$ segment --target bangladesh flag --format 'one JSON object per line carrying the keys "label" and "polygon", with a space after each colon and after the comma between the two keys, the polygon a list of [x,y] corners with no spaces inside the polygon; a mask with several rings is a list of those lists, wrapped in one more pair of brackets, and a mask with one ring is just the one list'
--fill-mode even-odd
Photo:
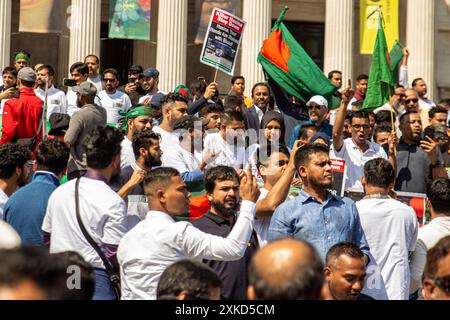
{"label": "bangladesh flag", "polygon": [[360,110],[363,111],[369,111],[382,106],[389,101],[390,95],[394,93],[394,86],[393,73],[391,69],[391,64],[390,57],[382,24],[382,20],[380,15],[378,31],[373,53],[368,83],[368,87],[363,106]]}
{"label": "bangladesh flag", "polygon": [[398,41],[396,41],[390,53],[391,66],[391,70],[394,71],[403,58],[403,54],[402,47]]}
{"label": "bangladesh flag", "polygon": [[323,95],[328,101],[330,107],[332,104],[332,97],[338,88],[333,85],[295,39],[282,21],[288,8],[285,7],[276,22],[268,39],[264,40],[263,46],[257,60],[262,66],[267,80],[271,78],[290,95],[295,97],[305,103],[314,95]]}

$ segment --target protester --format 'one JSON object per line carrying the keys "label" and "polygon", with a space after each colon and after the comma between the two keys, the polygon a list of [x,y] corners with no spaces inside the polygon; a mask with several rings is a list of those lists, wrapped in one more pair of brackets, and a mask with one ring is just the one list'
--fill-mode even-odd
{"label": "protester", "polygon": [[[89,73],[89,69],[87,65],[81,62],[77,62],[72,64],[70,68],[71,79],[76,81],[76,85],[80,85],[82,83],[87,81]],[[77,101],[77,94],[71,89],[73,88],[68,88],[66,95],[67,103],[67,114],[72,117],[78,110],[79,112],[79,107]],[[100,91],[95,91],[98,92]]]}
{"label": "protester", "polygon": [[12,67],[7,67],[3,69],[2,74],[2,79],[3,83],[0,87],[0,114],[4,113],[3,112],[4,105],[8,99],[14,98],[15,96],[17,97],[18,92],[16,88],[17,82],[17,76],[18,74],[16,69]]}
{"label": "protester", "polygon": [[450,300],[450,282],[449,278],[450,270],[450,236],[447,236],[439,241],[433,248],[431,248],[427,254],[427,259],[424,271],[422,289],[425,300]]}
{"label": "protester", "polygon": [[350,99],[350,101],[346,101],[347,110],[351,111],[353,109],[352,106],[354,102],[360,103],[365,99],[368,87],[368,82],[369,78],[366,74],[362,74],[357,77],[356,82],[356,89],[354,95],[355,96]]}
{"label": "protester", "polygon": [[138,105],[140,98],[146,95],[146,91],[142,88],[143,80],[143,70],[142,66],[138,65],[132,65],[128,70],[128,82],[124,85],[118,88],[119,91],[126,93],[129,97],[133,106]]}
{"label": "protester", "polygon": [[[34,90],[36,95],[45,103],[45,98],[47,94],[47,110],[46,119],[49,119],[51,114],[58,113],[67,114],[67,101],[66,96],[63,91],[57,89],[54,85],[54,80],[55,72],[52,66],[48,65],[43,65],[38,68],[36,75],[37,75],[36,81],[38,87]],[[47,93],[46,95],[46,87],[48,87]]]}
{"label": "protester", "polygon": [[264,83],[258,83],[253,86],[251,93],[252,93],[253,105],[248,109],[255,110],[258,117],[260,123],[265,113],[269,111],[269,101],[271,93],[268,84]]}
{"label": "protester", "polygon": [[17,71],[19,71],[23,68],[28,67],[30,66],[30,62],[31,54],[28,52],[24,50],[21,50],[13,54],[14,58],[14,67],[15,67]]}
{"label": "protester", "polygon": [[220,129],[221,124],[220,119],[224,111],[223,107],[220,106],[216,104],[209,104],[205,106],[199,111],[199,115],[200,119],[207,120],[208,122],[205,126],[205,135],[218,132]]}
{"label": "protester", "polygon": [[249,285],[247,293],[249,300],[319,300],[322,296],[322,288],[324,280],[323,265],[320,257],[316,250],[310,244],[303,240],[289,239],[273,241],[256,253],[251,262],[249,269]]}
{"label": "protester", "polygon": [[243,98],[245,103],[246,107],[251,107],[253,104],[252,98],[246,97],[245,94],[245,78],[242,76],[233,76],[231,80],[231,88],[229,94],[229,95],[233,95],[238,96]]}
{"label": "protester", "polygon": [[100,64],[100,60],[98,56],[92,54],[87,56],[86,56],[84,60],[84,64],[88,67],[89,71],[88,76],[86,80],[91,83],[95,85],[97,92],[101,92],[104,88],[101,75],[99,74]]}
{"label": "protester", "polygon": [[160,92],[161,92],[158,87],[159,81],[159,71],[155,68],[149,68],[143,71],[142,87],[146,94],[139,99],[139,104],[143,104],[146,105],[150,104],[152,97],[156,94]]}
{"label": "protester", "polygon": [[437,106],[439,107],[432,107],[429,112],[429,115],[430,125],[434,126],[439,125],[443,125],[441,126],[447,127],[447,120],[448,110],[442,107]]}
{"label": "protester", "polygon": [[424,80],[423,78],[417,78],[412,81],[412,88],[418,93],[419,99],[419,105],[420,111],[424,110],[428,112],[431,108],[436,106],[434,102],[430,100],[426,97],[428,90],[427,85]]}

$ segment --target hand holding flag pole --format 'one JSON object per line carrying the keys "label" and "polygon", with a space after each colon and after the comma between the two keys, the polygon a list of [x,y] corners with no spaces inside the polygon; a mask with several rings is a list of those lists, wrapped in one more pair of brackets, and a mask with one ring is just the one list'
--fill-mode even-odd
{"label": "hand holding flag pole", "polygon": [[48,103],[47,101],[48,97],[48,92],[49,86],[48,75],[45,79],[45,93],[44,104],[42,113],[42,117],[41,122],[42,120],[43,137],[44,139],[47,135],[46,118]]}

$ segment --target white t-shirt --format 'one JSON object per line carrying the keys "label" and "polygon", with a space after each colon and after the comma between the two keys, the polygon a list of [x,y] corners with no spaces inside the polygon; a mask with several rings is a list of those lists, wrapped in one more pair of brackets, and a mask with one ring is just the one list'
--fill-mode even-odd
{"label": "white t-shirt", "polygon": [[364,199],[356,203],[362,227],[370,249],[371,256],[371,260],[367,268],[366,284],[363,293],[368,295],[378,300],[408,300],[409,296],[410,273],[408,257],[410,252],[414,251],[418,232],[418,224],[415,212],[411,207],[393,199]]}
{"label": "white t-shirt", "polygon": [[3,214],[4,206],[8,200],[9,198],[1,188],[0,189],[0,220],[3,220]]}
{"label": "white t-shirt", "polygon": [[[107,184],[101,181],[85,178],[81,178],[79,189],[80,203],[80,215],[84,225],[92,237],[101,248],[105,244],[114,245],[118,245],[121,239],[127,231],[127,222],[126,205],[123,199],[118,196]],[[101,259],[85,238],[81,231],[77,221],[75,209],[75,184],[76,180],[72,180],[57,188],[50,196],[46,213],[43,223],[42,230],[51,234],[50,249],[50,253],[56,253],[68,251],[73,251],[77,252],[89,263],[95,268],[105,268]]]}
{"label": "white t-shirt", "polygon": [[[268,242],[268,235],[271,218],[271,216],[269,217],[265,217],[261,218],[255,217],[254,225],[254,229],[256,233],[260,248],[264,247]],[[266,198],[269,192],[270,191],[264,188],[260,188],[260,195],[258,199],[258,201],[262,200]]]}
{"label": "white t-shirt", "polygon": [[[56,89],[53,85],[48,89],[47,100],[47,119],[49,119],[50,115],[54,113],[60,113],[67,114],[67,99],[65,94],[63,91]],[[45,90],[41,89],[42,88],[38,88],[34,90],[36,95],[44,102],[45,96]]]}
{"label": "white t-shirt", "polygon": [[248,155],[244,147],[235,146],[227,143],[222,137],[220,133],[214,133],[206,136],[204,143],[204,147],[203,156],[209,153],[213,153],[217,156],[207,165],[206,169],[217,166],[222,165],[233,167],[236,169],[244,169],[248,162]]}
{"label": "white t-shirt", "polygon": [[132,141],[131,141],[125,136],[121,143],[121,169],[122,169],[128,166],[133,166],[135,163],[135,157],[132,146]]}
{"label": "white t-shirt", "polygon": [[[67,108],[67,114],[72,117],[74,113],[75,113],[80,110],[80,109],[77,104],[77,94],[70,88],[69,88],[66,94]],[[97,96],[94,103],[99,106],[101,106],[101,103]]]}
{"label": "white t-shirt", "polygon": [[378,158],[388,159],[387,154],[381,146],[375,143],[368,141],[369,147],[363,154],[359,147],[357,147],[351,138],[346,138],[340,151],[336,151],[332,146],[330,153],[330,158],[340,158],[346,161],[347,168],[346,183],[345,189],[351,188],[363,191],[363,188],[360,180],[364,173],[363,171],[365,163],[370,160]]}
{"label": "white t-shirt", "polygon": [[95,78],[91,78],[89,77],[87,78],[87,82],[89,82],[95,85],[97,89],[97,93],[98,93],[103,90],[102,78],[101,77],[99,73]]}
{"label": "white t-shirt", "polygon": [[178,136],[174,133],[170,132],[168,132],[158,126],[154,126],[152,130],[156,133],[160,134],[161,138],[160,145],[161,150],[163,151],[163,155],[172,147],[179,144],[179,140]]}
{"label": "white t-shirt", "polygon": [[0,249],[12,249],[20,246],[21,242],[20,236],[17,233],[10,225],[5,222],[1,220],[0,221]]}
{"label": "white t-shirt", "polygon": [[111,123],[117,124],[120,118],[119,111],[127,112],[132,106],[131,101],[127,94],[120,91],[116,90],[116,92],[112,94],[108,94],[105,89],[98,94],[100,100],[101,106],[106,109],[107,113],[107,123]]}
{"label": "white t-shirt", "polygon": [[180,173],[189,172],[199,168],[199,162],[196,157],[192,153],[187,151],[178,144],[173,146],[173,147],[168,149],[167,152],[163,153],[162,158],[162,166],[167,167],[171,167],[177,169]]}

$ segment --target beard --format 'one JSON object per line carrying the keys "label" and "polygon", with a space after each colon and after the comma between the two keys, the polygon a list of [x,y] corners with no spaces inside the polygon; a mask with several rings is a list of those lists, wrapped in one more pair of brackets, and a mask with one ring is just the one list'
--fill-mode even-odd
{"label": "beard", "polygon": [[308,179],[308,183],[313,187],[315,187],[325,189],[330,189],[333,185],[333,180],[331,179],[329,183],[322,180],[317,180],[310,177]]}
{"label": "beard", "polygon": [[221,214],[225,217],[231,217],[236,215],[239,210],[241,202],[240,201],[236,201],[234,205],[235,206],[230,207],[224,206],[226,205],[221,202],[212,200],[211,203],[211,207],[214,208],[217,212]]}
{"label": "beard", "polygon": [[144,163],[145,167],[149,168],[158,167],[162,165],[162,162],[160,158],[158,159],[157,159],[152,156],[150,156],[144,160]]}

